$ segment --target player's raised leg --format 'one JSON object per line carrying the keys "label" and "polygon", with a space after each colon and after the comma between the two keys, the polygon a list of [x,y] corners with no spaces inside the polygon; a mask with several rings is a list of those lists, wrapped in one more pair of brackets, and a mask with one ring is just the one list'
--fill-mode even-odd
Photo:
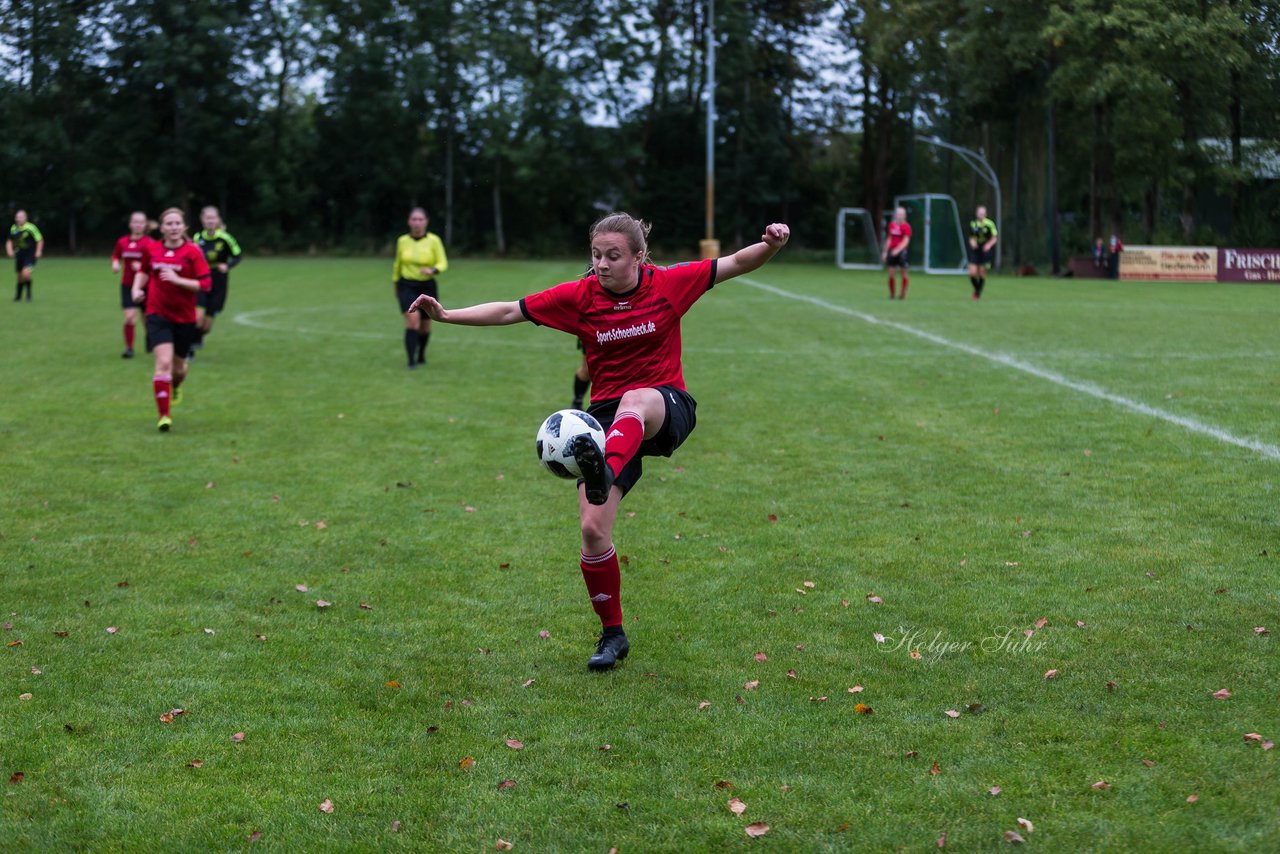
{"label": "player's raised leg", "polygon": [[624,468],[635,456],[644,440],[653,437],[663,426],[667,414],[662,393],[653,387],[628,391],[622,395],[611,425],[606,432],[606,440],[604,449],[598,449],[590,436],[582,435],[574,440],[571,450],[583,474],[583,493],[588,503],[601,506],[609,499],[614,482]]}

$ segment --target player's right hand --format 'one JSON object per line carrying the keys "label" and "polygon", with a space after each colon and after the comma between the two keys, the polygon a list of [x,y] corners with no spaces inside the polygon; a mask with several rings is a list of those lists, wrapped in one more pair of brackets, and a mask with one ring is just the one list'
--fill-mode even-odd
{"label": "player's right hand", "polygon": [[141,289],[134,287],[131,295],[134,302],[140,304],[145,300],[145,294]]}
{"label": "player's right hand", "polygon": [[442,321],[444,312],[442,305],[434,298],[426,294],[421,294],[414,301],[406,314],[412,314],[419,310],[425,311],[431,319]]}

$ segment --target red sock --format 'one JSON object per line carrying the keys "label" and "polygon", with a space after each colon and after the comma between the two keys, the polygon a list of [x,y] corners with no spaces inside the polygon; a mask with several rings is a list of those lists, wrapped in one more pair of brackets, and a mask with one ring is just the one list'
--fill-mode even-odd
{"label": "red sock", "polygon": [[605,448],[605,458],[615,477],[619,476],[622,470],[636,454],[644,438],[644,425],[639,415],[631,411],[625,411],[617,414],[607,433]]}
{"label": "red sock", "polygon": [[172,381],[170,375],[158,375],[153,378],[153,389],[157,407],[160,417],[168,417],[170,414],[170,408]]}
{"label": "red sock", "polygon": [[902,282],[901,293],[901,297],[905,298],[907,291],[909,279],[906,273],[904,271]]}
{"label": "red sock", "polygon": [[600,618],[602,627],[620,626],[623,621],[620,597],[620,575],[619,562],[615,549],[611,547],[608,551],[600,555],[590,556],[582,553],[580,565],[593,608]]}
{"label": "red sock", "polygon": [[135,340],[136,325],[125,323],[123,329],[125,344],[128,349],[133,349]]}
{"label": "red sock", "polygon": [[894,276],[891,272],[888,277],[888,287],[891,298],[895,297],[895,280]]}

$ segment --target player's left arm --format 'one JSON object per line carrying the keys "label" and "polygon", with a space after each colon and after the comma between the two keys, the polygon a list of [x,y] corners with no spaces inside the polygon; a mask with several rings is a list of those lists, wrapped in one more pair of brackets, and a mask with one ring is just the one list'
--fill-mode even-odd
{"label": "player's left arm", "polygon": [[985,251],[990,251],[996,244],[998,240],[998,232],[993,222],[990,226],[991,230],[991,238],[984,244],[983,249]]}
{"label": "player's left arm", "polygon": [[431,248],[435,258],[436,262],[432,268],[431,276],[439,275],[448,269],[448,262],[442,240],[437,236],[433,236],[431,243]]}
{"label": "player's left arm", "polygon": [[894,254],[899,256],[905,253],[911,241],[911,235],[907,233],[904,237],[900,245],[896,249]]}
{"label": "player's left arm", "polygon": [[238,242],[228,233],[224,231],[222,235],[229,250],[230,254],[225,264],[227,270],[223,270],[223,272],[235,267],[242,261],[242,251]]}
{"label": "player's left arm", "polygon": [[765,264],[785,246],[789,239],[789,226],[783,223],[771,223],[765,229],[760,242],[743,248],[729,256],[722,257],[717,261],[715,283],[719,283],[735,277],[751,273]]}

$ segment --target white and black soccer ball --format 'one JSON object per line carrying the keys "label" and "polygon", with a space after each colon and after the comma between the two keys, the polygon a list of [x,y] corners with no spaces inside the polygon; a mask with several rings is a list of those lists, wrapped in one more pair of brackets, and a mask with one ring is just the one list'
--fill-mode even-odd
{"label": "white and black soccer ball", "polygon": [[571,442],[577,436],[588,435],[604,453],[605,436],[602,426],[594,417],[583,411],[574,409],[565,409],[556,412],[547,417],[537,432],[536,447],[540,462],[547,471],[561,478],[576,479],[582,476],[577,462],[570,451]]}

